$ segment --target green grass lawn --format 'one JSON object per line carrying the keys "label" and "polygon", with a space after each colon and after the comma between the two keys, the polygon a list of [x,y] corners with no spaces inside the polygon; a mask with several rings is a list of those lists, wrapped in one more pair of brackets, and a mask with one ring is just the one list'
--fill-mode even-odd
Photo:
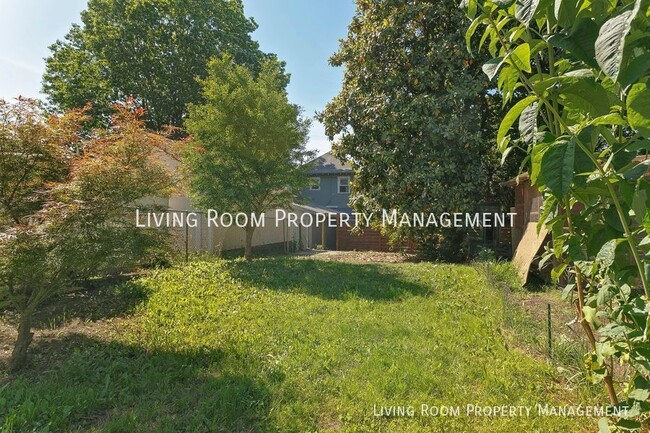
{"label": "green grass lawn", "polygon": [[[36,353],[49,353],[48,344],[65,353],[10,379],[0,388],[0,422],[4,431],[201,432],[303,432],[330,431],[363,432],[553,432],[597,430],[595,418],[538,417],[534,408],[530,417],[465,417],[466,405],[594,404],[576,391],[567,389],[550,363],[514,347],[503,327],[501,293],[488,285],[482,273],[473,267],[414,263],[350,263],[302,258],[270,258],[248,263],[241,261],[202,261],[162,271],[116,289],[119,296],[137,299],[140,305],[118,322],[110,336],[71,331],[34,344]],[[421,405],[460,406],[461,416],[435,417],[420,415]],[[375,417],[381,406],[414,406],[414,417]]]}

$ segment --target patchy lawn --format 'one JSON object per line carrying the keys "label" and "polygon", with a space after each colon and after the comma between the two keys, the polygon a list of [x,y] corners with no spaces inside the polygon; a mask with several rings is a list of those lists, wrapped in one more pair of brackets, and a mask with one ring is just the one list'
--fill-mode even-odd
{"label": "patchy lawn", "polygon": [[[377,264],[357,254],[324,256],[261,259],[251,263],[240,261],[202,261],[157,272],[103,293],[111,307],[105,315],[68,312],[65,320],[56,321],[37,333],[31,366],[21,375],[4,378],[0,390],[0,426],[2,431],[187,432],[553,432],[596,430],[597,419],[538,416],[535,405],[595,404],[581,390],[570,388],[559,370],[539,356],[531,356],[504,330],[502,296],[475,267],[402,262],[393,255]],[[533,406],[530,416],[498,417],[465,416],[466,404]],[[422,416],[422,405],[460,407],[460,416]],[[376,416],[383,406],[414,406],[415,416]],[[2,327],[5,346],[11,333]]]}

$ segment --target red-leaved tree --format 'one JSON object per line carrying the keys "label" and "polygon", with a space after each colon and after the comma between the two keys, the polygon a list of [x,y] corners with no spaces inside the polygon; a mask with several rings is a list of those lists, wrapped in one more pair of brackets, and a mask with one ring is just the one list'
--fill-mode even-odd
{"label": "red-leaved tree", "polygon": [[35,100],[19,99],[15,102],[0,101],[0,308],[14,309],[19,318],[17,339],[9,365],[9,370],[16,370],[25,363],[28,348],[32,340],[32,319],[39,306],[51,296],[74,287],[89,277],[134,266],[161,244],[161,232],[137,229],[128,215],[135,201],[143,197],[164,195],[171,186],[171,177],[156,157],[161,150],[169,148],[170,142],[165,136],[147,130],[142,119],[144,112],[131,102],[116,105],[111,127],[105,130],[96,131],[89,137],[80,137],[78,130],[85,118],[84,110],[75,110],[60,116],[48,116]]}

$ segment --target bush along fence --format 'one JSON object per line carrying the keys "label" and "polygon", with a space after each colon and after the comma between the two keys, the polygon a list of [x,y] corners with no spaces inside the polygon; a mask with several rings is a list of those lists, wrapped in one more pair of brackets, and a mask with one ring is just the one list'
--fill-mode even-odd
{"label": "bush along fence", "polygon": [[[569,273],[564,293],[571,298],[590,347],[587,358],[589,380],[603,384],[611,405],[628,405],[627,419],[599,420],[600,431],[647,428],[650,391],[649,291],[650,267],[650,225],[648,172],[650,143],[650,94],[649,90],[650,46],[648,39],[650,0],[618,1],[463,0],[461,5],[471,22],[466,33],[468,49],[487,50],[493,58],[482,66],[489,79],[495,79],[504,104],[509,107],[498,130],[497,145],[505,160],[512,153],[524,154],[532,183],[542,191],[544,200],[539,222],[552,232],[552,247],[543,259],[554,259],[553,278]],[[631,367],[632,372],[624,383],[614,383],[613,370],[617,364]]]}

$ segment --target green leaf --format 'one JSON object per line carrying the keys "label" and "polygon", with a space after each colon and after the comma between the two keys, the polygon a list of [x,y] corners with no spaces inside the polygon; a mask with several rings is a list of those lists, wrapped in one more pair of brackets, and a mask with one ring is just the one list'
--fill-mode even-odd
{"label": "green leaf", "polygon": [[522,23],[527,27],[528,27],[534,16],[540,1],[541,0],[516,0],[515,11],[515,17]]}
{"label": "green leaf", "polygon": [[574,291],[576,287],[575,283],[570,283],[565,286],[562,291],[562,295],[561,295],[563,300],[568,300]]}
{"label": "green leaf", "polygon": [[586,173],[590,173],[594,170],[594,165],[588,155],[584,152],[582,148],[576,146],[576,150],[574,162],[574,170],[576,175]]}
{"label": "green leaf", "polygon": [[631,127],[637,130],[643,135],[650,138],[650,91],[648,88],[648,80],[644,81],[633,85],[628,94],[627,100],[628,120]]}
{"label": "green leaf", "polygon": [[610,267],[614,263],[615,257],[615,251],[617,246],[619,242],[619,239],[611,239],[604,244],[601,248],[596,257],[596,261],[604,267]]}
{"label": "green leaf", "polygon": [[583,314],[586,321],[593,324],[596,319],[597,311],[597,309],[589,306],[584,306],[582,310],[583,310]]}
{"label": "green leaf", "polygon": [[497,57],[492,59],[485,63],[482,67],[483,72],[488,76],[489,80],[492,80],[497,74],[500,68],[504,62],[504,57]]}
{"label": "green leaf", "polygon": [[615,425],[621,429],[626,430],[633,431],[641,428],[641,423],[637,421],[633,420],[625,419],[620,419]]}
{"label": "green leaf", "polygon": [[621,233],[624,231],[623,225],[622,224],[618,213],[615,206],[611,206],[602,212],[603,219],[608,226],[616,231],[616,232]]}
{"label": "green leaf", "polygon": [[641,152],[644,153],[650,153],[650,139],[641,139],[630,143],[626,148],[627,150],[632,151],[637,151],[642,150],[647,152]]}
{"label": "green leaf", "polygon": [[635,165],[631,168],[623,172],[624,179],[629,180],[635,180],[640,178],[644,176],[650,166],[650,160],[646,160]]}
{"label": "green leaf", "polygon": [[640,401],[647,401],[650,397],[650,390],[646,389],[635,389],[635,390],[631,392],[628,396],[629,398]]}
{"label": "green leaf", "polygon": [[476,0],[468,0],[467,4],[468,4],[466,13],[469,18],[472,19],[476,16],[477,10],[477,4]]}
{"label": "green leaf", "polygon": [[568,27],[574,24],[575,18],[577,14],[576,0],[554,0],[554,14],[560,26],[564,27]]}
{"label": "green leaf", "polygon": [[626,66],[621,70],[618,79],[622,86],[626,87],[636,82],[639,78],[643,76],[648,69],[650,69],[650,52],[647,53],[635,58]]}
{"label": "green leaf", "polygon": [[512,98],[519,82],[519,73],[512,65],[508,65],[502,69],[497,82],[497,86],[501,92],[503,96],[503,105],[507,104]]}
{"label": "green leaf", "polygon": [[509,130],[525,108],[537,100],[537,96],[528,96],[515,104],[508,112],[504,117],[500,125],[497,135],[497,145],[500,146],[505,137]]}
{"label": "green leaf", "polygon": [[502,94],[504,99],[503,103],[507,104],[513,96],[518,84],[519,74],[517,70],[512,65],[508,65],[502,68],[501,72],[498,79],[497,85]]}
{"label": "green leaf", "polygon": [[[624,416],[628,419],[633,419],[639,417],[641,414],[641,408],[639,402],[635,402],[630,406],[627,401],[622,403],[619,403],[618,407],[622,408],[625,407]],[[633,431],[639,432],[636,428],[632,428]]]}
{"label": "green leaf", "polygon": [[557,207],[557,199],[549,194],[544,200],[540,210],[540,215],[536,227],[538,234],[540,231],[541,227],[547,223],[552,217],[551,215],[556,213]]}
{"label": "green leaf", "polygon": [[498,142],[497,150],[503,154],[508,148],[508,146],[510,142],[510,136],[506,136],[499,144]]}
{"label": "green leaf", "polygon": [[513,51],[507,56],[505,60],[509,63],[515,66],[519,69],[526,72],[531,72],[530,57],[531,53],[530,49],[530,45],[527,43],[525,43],[520,45]]}
{"label": "green leaf", "polygon": [[610,106],[609,101],[610,95],[601,85],[592,78],[573,78],[565,84],[561,85],[558,91],[565,97],[561,101],[566,107],[588,113],[595,118],[609,113]]}
{"label": "green leaf", "polygon": [[609,126],[610,125],[626,126],[628,124],[619,113],[610,113],[605,115],[597,117],[589,123],[594,126],[605,125]]}
{"label": "green leaf", "polygon": [[556,233],[554,233],[553,240],[553,252],[556,258],[558,259],[563,256],[562,255],[564,251],[565,241],[565,236],[555,236]]}
{"label": "green leaf", "polygon": [[621,325],[617,323],[610,322],[599,330],[599,335],[613,339],[624,338],[626,334],[626,327]]}
{"label": "green leaf", "polygon": [[534,143],[536,137],[537,131],[537,125],[538,105],[536,101],[534,103],[526,107],[522,112],[519,118],[519,130],[521,139],[526,143]]}
{"label": "green leaf", "polygon": [[611,431],[609,427],[609,422],[608,418],[604,417],[599,419],[598,424],[599,429],[599,433],[611,433]]}
{"label": "green leaf", "polygon": [[646,213],[648,210],[647,198],[647,193],[645,189],[636,189],[632,202],[632,208],[635,214],[636,221],[642,224]]}
{"label": "green leaf", "polygon": [[512,151],[515,148],[513,147],[508,147],[503,151],[501,159],[501,164],[502,166],[505,162],[508,156]]}
{"label": "green leaf", "polygon": [[551,277],[553,281],[557,282],[562,275],[565,271],[567,267],[567,266],[566,262],[555,267],[551,270]]}
{"label": "green leaf", "polygon": [[466,46],[468,52],[470,53],[472,52],[471,45],[471,39],[478,27],[483,21],[484,17],[480,16],[478,18],[474,19],[465,34]]}
{"label": "green leaf", "polygon": [[531,158],[531,165],[530,180],[532,185],[543,186],[543,180],[540,176],[542,158],[544,154],[547,149],[547,146],[539,144],[533,147]]}
{"label": "green leaf", "polygon": [[594,68],[598,66],[595,57],[595,42],[598,36],[598,26],[592,19],[580,19],[576,24],[571,26],[569,32],[565,31],[553,35],[548,38],[548,42],[555,47],[563,49],[567,51],[577,59]]}
{"label": "green leaf", "polygon": [[543,184],[548,187],[556,198],[561,199],[566,195],[573,180],[574,172],[575,146],[575,139],[573,138],[567,141],[560,141],[550,146],[541,158],[540,174],[543,179]]}
{"label": "green leaf", "polygon": [[583,253],[582,245],[579,240],[575,237],[570,237],[568,240],[568,249],[570,256],[572,260],[584,260],[587,258],[584,252]]}
{"label": "green leaf", "polygon": [[614,286],[610,285],[603,285],[598,291],[597,299],[597,303],[600,307],[608,302],[609,302],[612,297],[612,294]]}
{"label": "green leaf", "polygon": [[595,44],[595,56],[599,65],[606,75],[616,80],[619,74],[625,46],[625,37],[629,33],[632,22],[639,10],[641,4],[641,0],[637,0],[633,9],[608,20],[602,26]]}

